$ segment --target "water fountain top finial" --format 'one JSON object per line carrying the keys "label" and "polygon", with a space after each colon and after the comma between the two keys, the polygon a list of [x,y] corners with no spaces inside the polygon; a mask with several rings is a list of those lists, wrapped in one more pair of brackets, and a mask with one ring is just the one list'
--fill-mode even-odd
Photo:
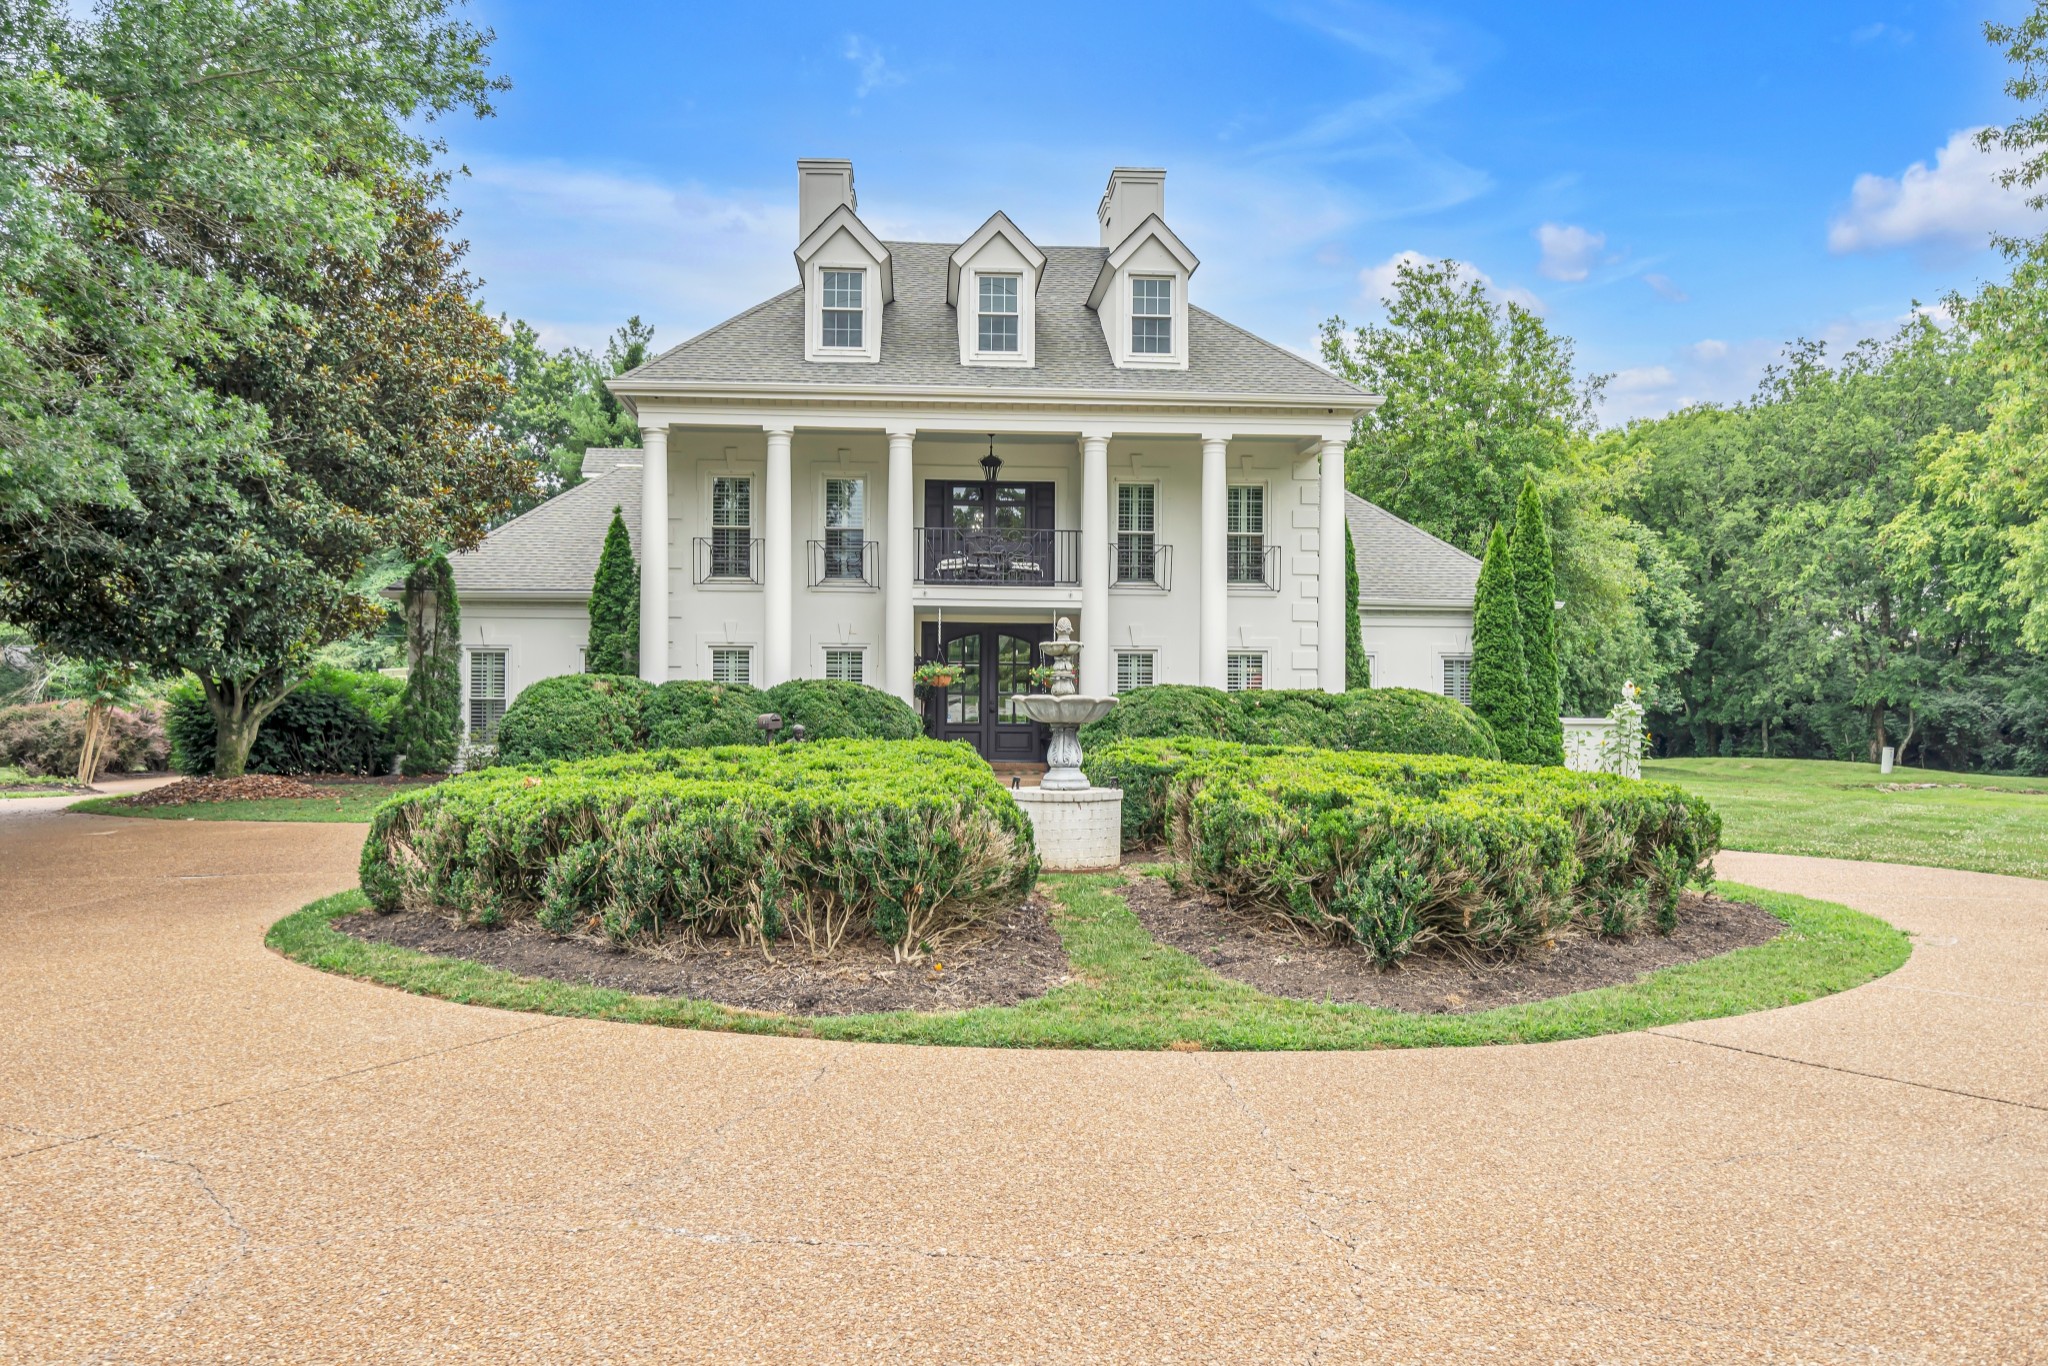
{"label": "water fountain top finial", "polygon": [[1057,640],[1064,641],[1071,639],[1073,633],[1073,629],[1070,619],[1064,616],[1059,616],[1056,620],[1054,633]]}

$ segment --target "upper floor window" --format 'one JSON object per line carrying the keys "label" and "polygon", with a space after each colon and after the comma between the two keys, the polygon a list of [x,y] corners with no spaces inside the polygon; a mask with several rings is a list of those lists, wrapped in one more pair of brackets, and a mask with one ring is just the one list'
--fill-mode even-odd
{"label": "upper floor window", "polygon": [[1158,581],[1158,559],[1156,539],[1156,485],[1126,483],[1117,485],[1117,535],[1115,543],[1115,576],[1118,583],[1153,583]]}
{"label": "upper floor window", "polygon": [[1170,355],[1173,351],[1173,316],[1172,279],[1160,277],[1137,277],[1132,280],[1132,351],[1136,354]]}
{"label": "upper floor window", "polygon": [[822,329],[821,344],[826,347],[859,348],[863,346],[863,295],[865,272],[857,270],[827,270],[822,273]]}
{"label": "upper floor window", "polygon": [[712,480],[711,517],[712,525],[710,575],[714,578],[750,578],[752,569],[751,506],[752,479],[748,477],[719,476]]}
{"label": "upper floor window", "polygon": [[1012,275],[980,275],[978,279],[979,304],[977,349],[985,353],[1013,353],[1019,350],[1019,317],[1018,294],[1019,277]]}
{"label": "upper floor window", "polygon": [[1226,553],[1227,581],[1233,584],[1258,584],[1266,581],[1266,563],[1264,489],[1263,485],[1232,485],[1227,490],[1227,540]]}
{"label": "upper floor window", "polygon": [[865,579],[865,483],[862,478],[834,478],[825,481],[825,514],[824,579],[832,581],[857,581]]}

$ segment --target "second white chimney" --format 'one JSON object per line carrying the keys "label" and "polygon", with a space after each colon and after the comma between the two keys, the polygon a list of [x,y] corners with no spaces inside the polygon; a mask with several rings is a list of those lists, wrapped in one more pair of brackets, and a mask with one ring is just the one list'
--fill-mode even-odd
{"label": "second white chimney", "polygon": [[799,242],[803,241],[824,219],[841,206],[858,211],[851,160],[808,158],[798,160],[799,188]]}
{"label": "second white chimney", "polygon": [[1112,171],[1098,208],[1098,215],[1101,231],[1100,245],[1106,248],[1118,245],[1150,215],[1157,214],[1164,220],[1163,187],[1166,171],[1162,168],[1142,168],[1120,167]]}

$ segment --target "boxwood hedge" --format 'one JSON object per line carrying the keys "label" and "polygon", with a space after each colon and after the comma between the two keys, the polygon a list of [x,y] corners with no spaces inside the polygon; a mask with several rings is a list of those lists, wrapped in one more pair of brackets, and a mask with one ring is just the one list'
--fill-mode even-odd
{"label": "boxwood hedge", "polygon": [[632,751],[641,747],[642,710],[652,686],[635,676],[600,674],[570,674],[540,680],[522,689],[500,720],[496,737],[500,762],[516,765],[547,761],[581,759]]}
{"label": "boxwood hedge", "polygon": [[800,724],[807,739],[916,739],[923,731],[917,714],[901,700],[881,690],[850,682],[808,679],[792,680],[766,690],[697,680],[675,680],[654,687],[632,677],[578,674],[542,680],[521,692],[501,722],[498,735],[501,759],[512,764],[583,758],[652,749],[695,748],[764,742],[756,718],[770,712],[783,716],[785,739]]}
{"label": "boxwood hedge", "polygon": [[1338,750],[1500,757],[1489,727],[1469,708],[1444,696],[1403,688],[1364,689],[1337,694],[1306,690],[1226,692],[1188,685],[1160,685],[1128,692],[1104,719],[1082,730],[1081,741],[1090,750],[1120,739],[1210,739],[1252,744],[1286,744]]}
{"label": "boxwood hedge", "polygon": [[1543,942],[1574,920],[1601,934],[1631,933],[1649,923],[1666,932],[1674,926],[1679,890],[1704,876],[1719,845],[1720,819],[1703,800],[1671,785],[1457,756],[1401,756],[1203,742],[1132,741],[1109,747],[1089,761],[1100,783],[1108,773],[1125,779],[1127,833],[1135,812],[1139,835],[1165,833],[1195,882],[1223,896],[1355,941],[1380,962],[1390,962],[1434,941],[1494,954]]}
{"label": "boxwood hedge", "polygon": [[872,932],[906,958],[1029,894],[1039,870],[1027,820],[984,762],[965,746],[935,742],[826,741],[812,744],[675,750],[485,770],[395,798],[377,811],[360,862],[362,888],[378,909],[436,910],[466,924],[493,925],[528,916],[556,933],[597,935],[628,946],[727,934],[767,948],[794,942],[814,956],[828,956],[851,932]]}

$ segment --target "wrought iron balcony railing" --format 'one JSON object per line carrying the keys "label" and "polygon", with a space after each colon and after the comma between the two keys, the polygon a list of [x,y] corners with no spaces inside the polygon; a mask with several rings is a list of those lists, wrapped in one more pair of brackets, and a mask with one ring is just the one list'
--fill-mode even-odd
{"label": "wrought iron balcony railing", "polygon": [[978,531],[947,528],[917,528],[920,546],[917,569],[919,582],[984,586],[1071,586],[1079,583],[1079,531],[1040,529],[1005,531]]}

